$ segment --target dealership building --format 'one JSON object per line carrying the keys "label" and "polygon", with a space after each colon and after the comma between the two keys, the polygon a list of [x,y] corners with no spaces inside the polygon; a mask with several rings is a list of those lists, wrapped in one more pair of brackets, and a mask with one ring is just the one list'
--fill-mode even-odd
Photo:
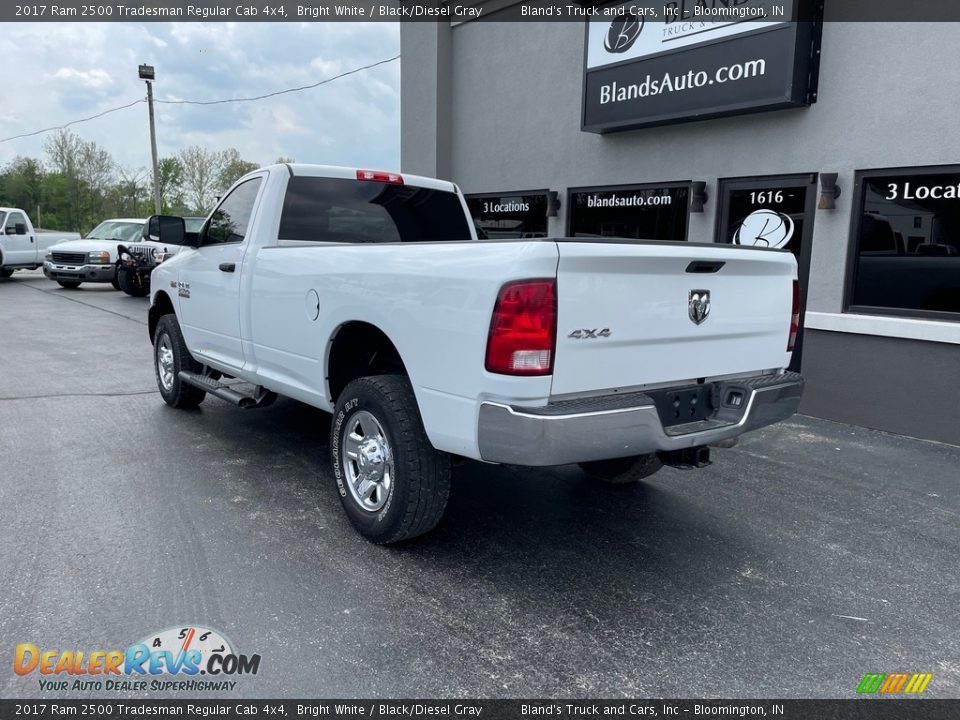
{"label": "dealership building", "polygon": [[[770,4],[753,17],[696,18],[687,6],[670,15],[643,16],[643,1],[628,4],[634,14],[619,11],[578,22],[518,21],[515,2],[484,2],[486,21],[402,23],[401,167],[404,171],[454,180],[465,193],[481,235],[494,238],[560,235],[786,247],[797,256],[804,314],[801,342],[793,364],[808,378],[801,413],[960,445],[960,124],[956,118],[960,84],[960,47],[957,24],[835,22],[827,6],[787,6],[784,17]],[[764,0],[717,0],[712,6],[764,6]]]}

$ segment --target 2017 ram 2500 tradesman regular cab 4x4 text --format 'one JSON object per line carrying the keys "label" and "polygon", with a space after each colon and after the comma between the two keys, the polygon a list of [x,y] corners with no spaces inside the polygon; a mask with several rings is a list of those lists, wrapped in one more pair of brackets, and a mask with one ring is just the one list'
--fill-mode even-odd
{"label": "2017 ram 2500 tradesman regular cab 4x4 text", "polygon": [[[803,379],[787,370],[799,322],[795,260],[787,251],[703,244],[572,238],[478,241],[462,194],[453,183],[393,173],[307,165],[275,165],[246,175],[228,191],[197,236],[186,236],[181,218],[154,216],[149,233],[165,244],[191,244],[152,272],[149,326],[160,393],[171,407],[196,407],[208,392],[243,407],[263,406],[280,393],[333,413],[330,448],[333,471],[345,511],[359,533],[382,544],[425,533],[439,521],[448,499],[451,456],[530,466],[578,463],[592,476],[619,483],[650,475],[661,463],[703,465],[709,446],[792,415],[799,404]],[[221,374],[256,386],[249,394],[219,381]]]}

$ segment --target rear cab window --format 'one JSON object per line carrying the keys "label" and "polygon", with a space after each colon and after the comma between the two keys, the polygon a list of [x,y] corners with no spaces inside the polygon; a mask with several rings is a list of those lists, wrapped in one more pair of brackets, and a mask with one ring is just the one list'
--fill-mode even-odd
{"label": "rear cab window", "polygon": [[17,224],[21,224],[27,227],[26,217],[20,211],[15,211],[9,213],[3,226],[6,229],[15,230]]}
{"label": "rear cab window", "polygon": [[337,178],[295,176],[289,179],[282,211],[278,235],[278,241],[326,242],[337,243],[376,243],[461,241],[472,239],[466,214],[458,195],[452,192],[397,184]]}

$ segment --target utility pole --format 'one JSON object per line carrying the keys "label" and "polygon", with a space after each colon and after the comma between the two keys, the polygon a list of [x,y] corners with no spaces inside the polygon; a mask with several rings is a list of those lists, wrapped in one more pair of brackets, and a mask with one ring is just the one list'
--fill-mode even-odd
{"label": "utility pole", "polygon": [[158,162],[154,111],[153,100],[152,83],[155,79],[155,70],[153,66],[142,64],[139,67],[139,77],[146,82],[149,113],[149,118],[152,160],[153,182],[153,188],[155,211],[157,215],[161,214],[161,199],[160,195]]}

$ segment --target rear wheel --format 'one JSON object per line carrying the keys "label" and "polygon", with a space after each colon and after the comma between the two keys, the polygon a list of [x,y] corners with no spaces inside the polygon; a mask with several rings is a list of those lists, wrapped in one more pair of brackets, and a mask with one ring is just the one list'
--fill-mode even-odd
{"label": "rear wheel", "polygon": [[662,468],[662,463],[655,453],[608,460],[579,463],[580,468],[592,479],[609,484],[627,484],[636,482],[652,475]]}
{"label": "rear wheel", "polygon": [[14,268],[0,268],[0,278],[8,278],[12,276],[14,272]]}
{"label": "rear wheel", "polygon": [[115,290],[121,290],[120,283],[119,285],[117,273],[115,273],[113,278],[111,282],[112,285]]}
{"label": "rear wheel", "polygon": [[202,365],[192,358],[187,348],[175,315],[169,314],[160,318],[156,328],[154,338],[155,372],[160,393],[167,404],[178,409],[192,409],[200,405],[206,395],[205,391],[182,382],[178,373],[183,370],[198,373],[202,372]]}
{"label": "rear wheel", "polygon": [[407,377],[398,375],[383,375],[358,379],[348,384],[338,399],[331,430],[331,452],[334,475],[345,511],[354,528],[367,539],[378,544],[391,543],[421,535],[434,528],[444,513],[450,490],[450,456],[434,449],[425,432],[412,388]]}
{"label": "rear wheel", "polygon": [[58,284],[65,289],[75,289],[80,288],[81,282],[77,281],[69,281],[57,280]]}

